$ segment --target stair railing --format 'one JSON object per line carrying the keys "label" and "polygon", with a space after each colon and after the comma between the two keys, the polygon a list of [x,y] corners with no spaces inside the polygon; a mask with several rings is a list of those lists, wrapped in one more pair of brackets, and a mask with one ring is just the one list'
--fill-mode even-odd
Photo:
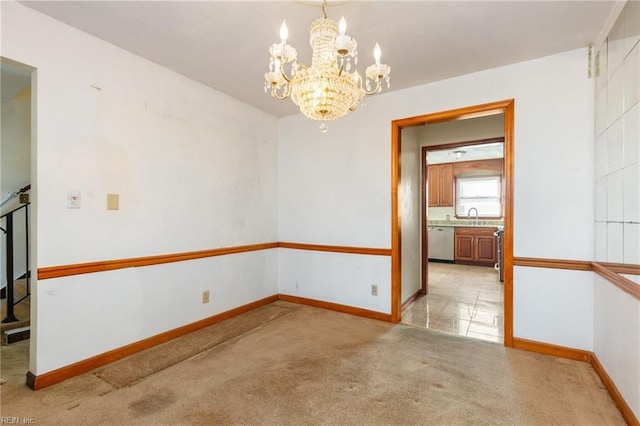
{"label": "stair railing", "polygon": [[[5,252],[7,288],[6,286],[7,308],[6,316],[1,323],[8,323],[18,321],[14,313],[14,306],[19,303],[30,295],[30,281],[29,258],[29,207],[30,203],[28,202],[0,216],[0,219],[6,219],[5,228],[0,227],[1,231],[6,234],[6,254]],[[25,246],[26,254],[25,258],[26,260],[25,274],[26,284],[26,295],[14,302],[14,250],[13,237],[14,233],[13,218],[14,213],[24,208],[25,210],[25,234],[26,242]]]}
{"label": "stair railing", "polygon": [[29,184],[15,192],[7,192],[0,202],[0,207],[1,207],[8,202],[17,196],[24,194],[31,189],[31,185]]}

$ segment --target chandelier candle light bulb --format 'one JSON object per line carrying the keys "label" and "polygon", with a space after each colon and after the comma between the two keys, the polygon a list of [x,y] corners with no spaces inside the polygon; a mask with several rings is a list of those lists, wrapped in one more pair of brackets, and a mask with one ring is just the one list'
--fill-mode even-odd
{"label": "chandelier candle light bulb", "polygon": [[[366,69],[364,79],[357,70],[351,71],[352,65],[357,66],[357,41],[346,34],[346,22],[343,16],[337,24],[326,16],[326,0],[323,6],[323,16],[312,23],[310,31],[310,43],[313,52],[310,66],[297,62],[297,51],[287,43],[288,31],[285,20],[280,26],[280,43],[271,44],[270,50],[269,71],[265,73],[265,92],[270,92],[271,96],[281,100],[289,98],[299,107],[301,112],[310,119],[322,121],[321,129],[324,133],[327,129],[326,121],[342,118],[348,111],[355,111],[358,106],[363,103],[366,96],[382,91],[382,80],[386,81],[389,88],[390,67],[380,62],[381,50],[377,42],[374,51],[375,63]],[[291,72],[286,74],[285,66]]]}
{"label": "chandelier candle light bulb", "polygon": [[283,22],[280,28],[280,33],[281,43],[283,47],[283,49],[286,44],[288,35],[288,29],[286,25],[286,20],[283,20]]}

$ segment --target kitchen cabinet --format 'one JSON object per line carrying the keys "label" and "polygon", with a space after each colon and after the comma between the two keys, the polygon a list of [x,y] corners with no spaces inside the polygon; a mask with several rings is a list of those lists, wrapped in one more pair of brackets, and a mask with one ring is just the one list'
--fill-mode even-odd
{"label": "kitchen cabinet", "polygon": [[454,205],[453,194],[453,164],[449,163],[428,166],[428,207],[451,207]]}
{"label": "kitchen cabinet", "polygon": [[455,255],[455,263],[494,266],[497,261],[497,248],[496,237],[494,236],[495,228],[471,227],[456,227],[454,247]]}
{"label": "kitchen cabinet", "polygon": [[504,161],[501,157],[496,159],[480,160],[468,161],[464,161],[453,163],[453,175],[456,176],[462,174],[468,174],[480,172],[484,173],[490,171],[496,174],[503,174]]}

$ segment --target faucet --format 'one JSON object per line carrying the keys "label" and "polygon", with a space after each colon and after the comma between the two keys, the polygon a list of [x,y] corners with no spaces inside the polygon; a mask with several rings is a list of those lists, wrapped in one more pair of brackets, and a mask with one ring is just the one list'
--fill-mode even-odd
{"label": "faucet", "polygon": [[473,207],[468,210],[468,218],[470,218],[471,210],[475,210],[475,218],[477,222],[478,219],[478,212],[477,208]]}

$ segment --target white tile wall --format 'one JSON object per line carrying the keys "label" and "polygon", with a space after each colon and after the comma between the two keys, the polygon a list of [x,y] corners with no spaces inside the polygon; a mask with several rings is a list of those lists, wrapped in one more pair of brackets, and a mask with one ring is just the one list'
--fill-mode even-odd
{"label": "white tile wall", "polygon": [[606,159],[607,163],[607,172],[610,174],[621,170],[623,166],[623,119],[618,119],[608,128],[606,133],[607,155]]}
{"label": "white tile wall", "polygon": [[624,79],[623,87],[624,97],[624,111],[628,110],[640,100],[640,49],[634,47],[624,61],[623,71]]}
{"label": "white tile wall", "polygon": [[[601,47],[599,51],[596,55],[596,72],[595,76],[596,88],[596,98],[602,90],[606,94],[606,84],[608,80],[607,56],[607,43],[605,42]],[[598,118],[598,114],[596,114],[596,118]],[[606,118],[606,113],[604,115]]]}
{"label": "white tile wall", "polygon": [[598,137],[602,135],[606,129],[607,125],[606,121],[607,99],[607,92],[606,86],[596,95],[595,102],[595,133]]}
{"label": "white tile wall", "polygon": [[607,40],[608,50],[608,56],[607,60],[608,68],[608,79],[610,81],[622,63],[624,58],[624,11],[610,32]]}
{"label": "white tile wall", "polygon": [[629,166],[640,162],[640,143],[638,142],[640,139],[640,103],[638,103],[628,111],[625,114],[623,118],[624,140],[623,144],[624,160],[624,167]]}
{"label": "white tile wall", "polygon": [[623,224],[624,242],[623,250],[624,254],[623,258],[623,262],[629,264],[640,264],[640,224],[630,223]]}
{"label": "white tile wall", "polygon": [[596,222],[595,227],[595,261],[600,262],[607,262],[607,223],[603,221],[604,222]]}
{"label": "white tile wall", "polygon": [[640,1],[628,1],[607,39],[596,55],[595,108],[594,172],[595,210],[595,249],[594,258],[599,261],[640,264]]}
{"label": "white tile wall", "polygon": [[618,69],[609,80],[607,84],[607,127],[611,126],[614,122],[622,116],[623,108],[623,99],[624,81],[623,68],[619,67]]}
{"label": "white tile wall", "polygon": [[607,262],[622,263],[624,258],[624,254],[623,252],[624,246],[623,231],[624,231],[622,223],[609,222],[607,225]]}
{"label": "white tile wall", "polygon": [[624,169],[623,174],[623,221],[626,223],[640,223],[640,163],[637,163]]}
{"label": "white tile wall", "polygon": [[603,177],[596,180],[595,197],[595,220],[598,222],[607,222],[607,177]]}
{"label": "white tile wall", "polygon": [[622,222],[624,217],[623,200],[623,171],[620,170],[608,175],[607,182],[607,222]]}
{"label": "white tile wall", "polygon": [[595,142],[595,152],[594,167],[595,179],[599,179],[607,176],[608,172],[608,162],[607,158],[608,154],[607,141],[607,133],[606,131],[596,137]]}

